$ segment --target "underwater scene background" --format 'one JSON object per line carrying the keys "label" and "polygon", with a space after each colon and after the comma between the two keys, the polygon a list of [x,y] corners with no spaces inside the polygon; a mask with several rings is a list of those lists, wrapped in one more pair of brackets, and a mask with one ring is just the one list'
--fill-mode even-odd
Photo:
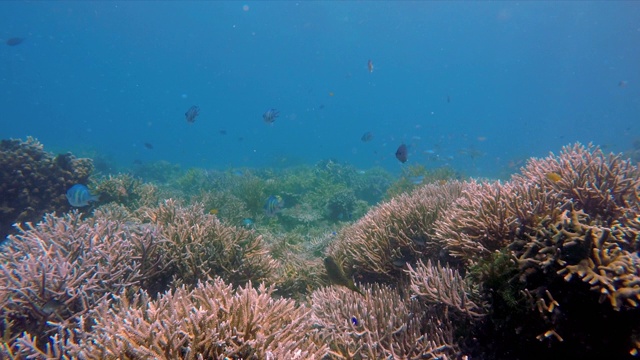
{"label": "underwater scene background", "polygon": [[640,2],[627,2],[41,2],[0,1],[0,254],[0,359],[497,359],[636,358],[640,351],[640,27]]}

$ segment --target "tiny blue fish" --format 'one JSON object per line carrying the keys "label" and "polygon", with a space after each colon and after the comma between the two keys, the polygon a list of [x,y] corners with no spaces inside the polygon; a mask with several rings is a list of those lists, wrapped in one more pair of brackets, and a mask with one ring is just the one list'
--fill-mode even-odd
{"label": "tiny blue fish", "polygon": [[269,217],[275,216],[283,207],[284,205],[284,201],[280,196],[276,195],[271,195],[266,201],[264,206],[265,214]]}
{"label": "tiny blue fish", "polygon": [[254,224],[253,220],[249,218],[244,218],[242,221],[242,225],[246,228],[252,228]]}
{"label": "tiny blue fish", "polygon": [[263,119],[266,123],[271,124],[274,122],[279,115],[279,112],[275,109],[268,109],[263,115]]}
{"label": "tiny blue fish", "polygon": [[359,324],[359,323],[358,319],[354,316],[351,317],[351,322],[353,326],[358,326]]}
{"label": "tiny blue fish", "polygon": [[88,188],[84,185],[80,184],[75,184],[66,192],[66,196],[71,206],[78,207],[83,207],[89,205],[89,202],[93,202],[99,200],[98,196],[91,195]]}

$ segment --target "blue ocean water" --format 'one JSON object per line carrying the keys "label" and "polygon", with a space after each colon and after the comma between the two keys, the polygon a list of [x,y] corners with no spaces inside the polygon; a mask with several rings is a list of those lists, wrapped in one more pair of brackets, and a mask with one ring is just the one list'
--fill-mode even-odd
{"label": "blue ocean water", "polygon": [[[626,151],[640,135],[640,2],[375,2],[21,2],[4,1],[0,5],[0,139],[36,136],[49,151],[109,157],[125,168],[136,162],[170,161],[186,168],[284,167],[332,158],[365,169],[378,165],[398,173],[403,166],[422,164],[430,168],[449,165],[468,175],[494,177],[516,170],[524,158],[547,155],[572,142],[593,143],[615,152]],[[393,156],[400,143],[409,145],[409,160],[403,165]],[[281,113],[273,124],[265,124],[261,115],[272,107]],[[193,104],[201,108],[195,123],[187,123],[184,114]],[[12,47],[4,42],[14,36],[25,40]],[[361,142],[361,136],[369,130],[375,135],[370,142]]]}

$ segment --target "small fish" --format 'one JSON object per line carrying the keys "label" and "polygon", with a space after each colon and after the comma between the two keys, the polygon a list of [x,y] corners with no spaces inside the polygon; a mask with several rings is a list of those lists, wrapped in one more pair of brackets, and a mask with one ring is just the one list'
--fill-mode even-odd
{"label": "small fish", "polygon": [[620,82],[619,80],[618,86],[623,88],[627,86],[628,85],[628,81],[622,80]]}
{"label": "small fish", "polygon": [[361,141],[366,142],[368,142],[372,140],[373,138],[373,133],[369,131],[368,131],[364,133],[361,138]]}
{"label": "small fish", "polygon": [[155,147],[150,143],[146,142],[145,141],[144,146],[145,148],[151,150]]}
{"label": "small fish", "polygon": [[75,184],[66,192],[66,196],[71,206],[76,207],[83,207],[89,205],[90,202],[94,202],[99,200],[98,196],[91,195],[88,188],[84,185],[80,184]]}
{"label": "small fish", "polygon": [[6,45],[11,46],[15,46],[21,44],[25,39],[26,38],[14,37],[12,38],[10,38],[5,41]]}
{"label": "small fish", "polygon": [[284,205],[284,201],[280,196],[276,195],[271,195],[266,201],[264,207],[265,214],[269,217],[273,217],[274,216],[282,209]]}
{"label": "small fish", "polygon": [[356,287],[352,279],[347,278],[342,269],[336,262],[332,257],[329,256],[324,259],[324,265],[328,275],[329,279],[332,284],[343,286],[362,295],[364,294]]}
{"label": "small fish", "polygon": [[351,322],[353,326],[357,326],[359,325],[359,321],[358,321],[357,317],[353,316],[351,318]]}
{"label": "small fish", "polygon": [[272,124],[276,119],[279,115],[279,112],[275,109],[269,109],[263,113],[263,118],[264,122],[268,124]]}
{"label": "small fish", "polygon": [[189,123],[194,123],[196,119],[196,118],[199,114],[200,110],[198,106],[193,105],[193,106],[190,107],[185,114],[186,121]]}
{"label": "small fish", "polygon": [[242,223],[243,227],[248,228],[252,228],[254,224],[253,220],[249,218],[244,218],[242,221]]}
{"label": "small fish", "polygon": [[62,302],[58,300],[51,298],[43,305],[41,309],[43,313],[47,316],[49,316],[61,309],[66,305]]}
{"label": "small fish", "polygon": [[228,132],[224,129],[220,129],[222,130],[219,130],[219,134],[224,135],[228,134],[226,133]]}
{"label": "small fish", "polygon": [[557,182],[561,180],[562,180],[562,176],[555,172],[547,172],[545,176],[547,179],[553,182]]}
{"label": "small fish", "polygon": [[424,175],[420,175],[422,176],[412,176],[408,177],[408,179],[412,184],[417,185],[421,184],[422,183],[424,179]]}
{"label": "small fish", "polygon": [[374,69],[374,66],[372,60],[369,59],[367,65],[367,66],[369,73],[372,73]]}
{"label": "small fish", "polygon": [[217,215],[219,213],[219,209],[215,208],[214,208],[210,210],[209,209],[209,214],[213,215]]}
{"label": "small fish", "polygon": [[447,95],[447,103],[450,103],[450,99],[451,100],[449,95]]}
{"label": "small fish", "polygon": [[396,158],[402,163],[404,163],[407,161],[408,157],[408,152],[407,148],[405,144],[401,144],[398,148],[395,154]]}

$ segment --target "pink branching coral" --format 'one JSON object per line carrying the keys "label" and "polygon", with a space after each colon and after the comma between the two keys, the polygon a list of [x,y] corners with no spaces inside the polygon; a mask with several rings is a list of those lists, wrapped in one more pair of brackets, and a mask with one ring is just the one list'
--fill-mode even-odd
{"label": "pink branching coral", "polygon": [[408,194],[402,194],[374,208],[354,224],[346,228],[338,234],[336,241],[330,245],[327,253],[342,264],[348,276],[354,273],[388,281],[395,280],[403,275],[402,268],[405,264],[432,253],[429,244],[433,235],[433,224],[459,195],[463,185],[459,182],[450,182],[443,185],[430,184],[419,188]]}
{"label": "pink branching coral", "polygon": [[512,185],[498,182],[484,183],[468,182],[463,188],[461,195],[434,225],[435,237],[434,245],[447,250],[452,256],[472,261],[479,256],[484,256],[507,245],[517,229],[517,222],[514,214],[507,205],[514,196]]}
{"label": "pink branching coral", "polygon": [[441,266],[440,264],[432,265],[430,260],[425,264],[420,260],[414,269],[410,264],[407,271],[410,277],[410,288],[412,292],[429,304],[443,304],[447,306],[451,309],[465,315],[475,318],[484,316],[484,310],[471,299],[479,299],[479,292],[464,280],[457,270]]}
{"label": "pink branching coral", "polygon": [[630,209],[638,208],[640,201],[640,174],[635,166],[615,155],[605,156],[599,148],[577,145],[564,147],[559,156],[551,155],[543,159],[530,159],[520,175],[515,175],[511,181],[506,183],[499,182],[479,184],[471,183],[463,190],[462,195],[435,224],[436,240],[440,247],[447,249],[450,254],[468,263],[472,263],[512,243],[518,235],[528,228],[537,226],[543,218],[556,219],[563,210],[582,210],[588,215],[610,224],[615,220],[624,218]]}
{"label": "pink branching coral", "polygon": [[181,283],[193,285],[210,277],[218,276],[234,284],[243,284],[251,280],[256,282],[265,281],[271,281],[278,264],[269,254],[268,249],[261,236],[250,230],[223,224],[216,216],[204,213],[203,205],[197,203],[188,207],[181,207],[176,201],[169,199],[158,207],[147,209],[142,217],[144,222],[148,221],[159,227],[162,234],[168,240],[161,245],[161,250],[167,262],[171,262],[177,279]]}
{"label": "pink branching coral", "polygon": [[[68,332],[63,335],[67,340],[48,350],[39,352],[42,357],[59,358],[61,354],[72,358],[91,359],[261,359],[320,359],[328,353],[328,347],[317,342],[316,330],[310,329],[310,310],[304,306],[297,306],[293,300],[271,298],[274,288],[261,285],[255,290],[250,283],[234,291],[232,286],[217,278],[212,281],[200,283],[191,291],[182,286],[153,300],[143,291],[130,300],[125,296],[116,296],[110,301],[104,300],[88,314],[93,320],[92,333]],[[24,353],[32,349],[33,339],[23,336],[19,341]]]}
{"label": "pink branching coral", "polygon": [[564,147],[559,155],[551,155],[543,159],[531,158],[522,170],[522,174],[513,176],[513,182],[529,186],[538,185],[542,187],[547,195],[551,197],[566,210],[570,208],[583,211],[593,217],[600,217],[606,222],[623,217],[627,209],[640,206],[640,172],[630,161],[613,154],[605,155],[600,148],[591,146],[586,147],[577,143],[572,146]]}
{"label": "pink branching coral", "polygon": [[19,226],[20,234],[10,237],[0,253],[0,317],[5,320],[0,326],[3,337],[10,345],[21,332],[27,332],[40,338],[40,348],[48,341],[48,336],[57,328],[74,328],[78,319],[111,294],[128,290],[135,291],[152,274],[158,260],[157,247],[158,235],[153,227],[140,228],[127,226],[122,223],[101,219],[81,219],[80,213],[74,212],[60,218],[49,214],[36,226],[28,225],[27,230]]}
{"label": "pink branching coral", "polygon": [[314,291],[311,297],[313,313],[312,319],[314,328],[320,329],[320,338],[330,346],[332,358],[341,359],[446,359],[457,351],[457,347],[453,341],[452,326],[441,310],[435,307],[426,309],[418,301],[402,299],[398,291],[375,283],[372,287],[364,286],[364,296],[344,288],[334,286]]}

